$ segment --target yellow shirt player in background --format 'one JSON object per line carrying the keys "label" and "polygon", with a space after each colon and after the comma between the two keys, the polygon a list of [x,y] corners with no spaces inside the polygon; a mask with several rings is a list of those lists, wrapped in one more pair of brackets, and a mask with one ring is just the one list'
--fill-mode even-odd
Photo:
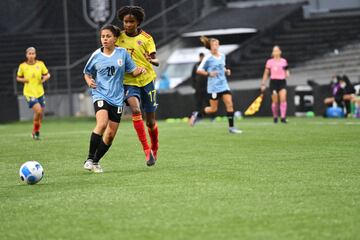
{"label": "yellow shirt player in background", "polygon": [[36,50],[33,46],[26,49],[26,60],[22,63],[19,66],[17,74],[17,81],[23,83],[24,83],[23,93],[30,108],[34,110],[33,123],[33,128],[32,135],[33,139],[38,140],[40,139],[40,129],[43,116],[43,109],[45,106],[44,92],[43,83],[50,79],[50,75],[45,65],[42,61],[36,59]]}
{"label": "yellow shirt player in background", "polygon": [[[159,66],[159,62],[156,58],[156,47],[153,38],[146,32],[139,28],[145,17],[145,12],[141,7],[135,6],[124,6],[117,11],[118,20],[122,22],[124,30],[121,34],[117,41],[117,45],[121,47],[126,48],[137,66],[145,68],[146,72],[136,78],[128,74],[124,77],[125,101],[131,107],[133,124],[143,148],[146,158],[146,164],[149,166],[153,166],[157,158],[157,154],[159,145],[158,140],[158,129],[155,116],[155,112],[157,107],[156,94],[154,83],[156,76],[153,66]],[[146,123],[151,142],[151,147],[149,146],[143,121],[141,107],[144,111],[146,115]]]}

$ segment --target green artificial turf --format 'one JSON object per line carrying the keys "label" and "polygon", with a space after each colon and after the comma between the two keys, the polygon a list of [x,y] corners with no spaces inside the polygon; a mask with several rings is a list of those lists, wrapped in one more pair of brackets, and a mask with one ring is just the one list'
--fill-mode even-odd
{"label": "green artificial turf", "polygon": [[[146,167],[144,156],[131,123],[127,121],[122,122],[114,143],[101,162],[104,174],[96,174],[83,170],[82,165],[86,158],[90,133],[94,125],[94,119],[81,119],[45,120],[42,129],[42,140],[36,142],[30,138],[31,122],[26,122],[0,125],[0,239],[208,239],[307,239],[360,239],[360,121],[356,119],[347,120],[314,118],[310,119],[291,118],[289,125],[273,124],[271,118],[255,118],[236,121],[237,126],[245,132],[240,135],[229,135],[226,121],[204,121],[192,128],[180,121],[159,121],[160,147],[156,167]],[[45,178],[38,185],[26,185],[20,181],[18,172],[21,164],[28,160],[37,160],[44,166]]]}

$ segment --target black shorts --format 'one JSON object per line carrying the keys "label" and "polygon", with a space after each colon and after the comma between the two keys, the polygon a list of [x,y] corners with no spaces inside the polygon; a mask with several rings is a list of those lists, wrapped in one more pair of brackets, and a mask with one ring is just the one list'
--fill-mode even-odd
{"label": "black shorts", "polygon": [[282,80],[270,80],[270,90],[272,94],[274,93],[278,94],[280,90],[285,89],[286,89],[287,83],[286,85],[286,80],[284,79]]}
{"label": "black shorts", "polygon": [[228,94],[232,95],[230,90],[227,90],[222,92],[216,93],[210,93],[209,95],[209,99],[212,100],[218,100],[220,98],[224,95]]}
{"label": "black shorts", "polygon": [[123,107],[119,107],[113,106],[109,104],[104,100],[98,100],[94,102],[94,106],[95,112],[96,113],[100,110],[106,110],[108,113],[109,120],[113,121],[114,122],[120,123],[121,118],[123,110]]}

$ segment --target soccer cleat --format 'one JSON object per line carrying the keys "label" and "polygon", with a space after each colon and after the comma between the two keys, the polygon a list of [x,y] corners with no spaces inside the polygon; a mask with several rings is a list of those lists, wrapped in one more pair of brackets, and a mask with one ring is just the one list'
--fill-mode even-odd
{"label": "soccer cleat", "polygon": [[32,138],[35,140],[40,140],[40,133],[38,132],[33,132],[32,134]]}
{"label": "soccer cleat", "polygon": [[278,118],[276,116],[273,120],[275,124],[278,123]]}
{"label": "soccer cleat", "polygon": [[286,119],[287,118],[282,118],[281,121],[281,123],[287,124],[288,123]]}
{"label": "soccer cleat", "polygon": [[84,169],[91,171],[93,168],[93,160],[92,159],[88,159],[84,162],[84,166],[83,164]]}
{"label": "soccer cleat", "polygon": [[155,165],[155,161],[156,161],[152,150],[150,149],[146,150],[145,149],[146,161],[146,165],[150,167],[151,166]]}
{"label": "soccer cleat", "polygon": [[189,120],[189,124],[191,127],[194,126],[197,121],[198,117],[198,112],[194,111],[196,112],[193,112]]}
{"label": "soccer cleat", "polygon": [[95,173],[103,173],[103,169],[101,167],[99,163],[93,163],[92,171]]}
{"label": "soccer cleat", "polygon": [[242,131],[234,127],[229,127],[229,133],[234,134],[241,134],[242,132]]}

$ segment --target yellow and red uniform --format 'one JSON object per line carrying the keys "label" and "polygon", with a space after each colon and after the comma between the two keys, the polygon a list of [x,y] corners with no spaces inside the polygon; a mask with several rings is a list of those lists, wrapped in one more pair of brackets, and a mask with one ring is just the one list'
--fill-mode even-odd
{"label": "yellow and red uniform", "polygon": [[20,64],[18,69],[17,76],[25,78],[28,82],[24,83],[23,93],[24,95],[27,99],[31,97],[39,98],[40,97],[44,95],[44,90],[42,80],[42,76],[48,74],[48,70],[43,61],[38,60],[33,64],[29,64],[25,62],[24,62]]}
{"label": "yellow and red uniform", "polygon": [[124,80],[124,84],[134,86],[141,87],[145,86],[151,82],[156,79],[156,74],[151,63],[147,59],[145,56],[156,52],[156,47],[153,39],[151,35],[142,30],[137,36],[132,37],[128,36],[123,30],[120,35],[116,43],[119,46],[127,49],[128,52],[131,56],[136,65],[140,67],[144,67],[146,69],[146,73],[144,73],[134,78],[131,74],[125,74]]}

